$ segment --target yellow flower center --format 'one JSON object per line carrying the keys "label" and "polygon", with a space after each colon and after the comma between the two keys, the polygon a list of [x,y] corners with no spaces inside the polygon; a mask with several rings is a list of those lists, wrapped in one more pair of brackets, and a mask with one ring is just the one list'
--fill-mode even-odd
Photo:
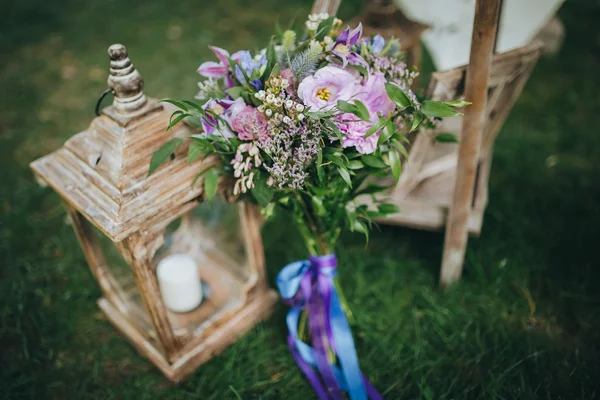
{"label": "yellow flower center", "polygon": [[330,99],[331,94],[327,88],[321,88],[323,89],[318,89],[316,93],[317,97],[322,100],[327,101]]}
{"label": "yellow flower center", "polygon": [[219,115],[223,114],[225,110],[224,109],[220,104],[216,104],[212,109],[212,110],[215,114]]}

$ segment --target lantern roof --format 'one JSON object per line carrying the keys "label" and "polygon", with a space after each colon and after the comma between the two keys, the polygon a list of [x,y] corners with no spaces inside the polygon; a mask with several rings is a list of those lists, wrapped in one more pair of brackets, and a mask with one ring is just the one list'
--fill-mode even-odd
{"label": "lantern roof", "polygon": [[164,219],[172,219],[196,205],[203,191],[201,184],[191,185],[195,176],[214,159],[188,164],[186,155],[188,143],[179,146],[171,156],[171,160],[148,177],[150,160],[155,152],[171,139],[189,137],[194,131],[182,122],[167,132],[171,111],[155,100],[144,95],[142,78],[129,59],[126,48],[118,44],[109,47],[110,71],[108,83],[114,97],[114,104],[103,109],[102,115],[94,119],[86,130],[73,136],[58,150],[30,164],[39,182],[48,185],[61,195],[64,200],[75,208],[113,241],[117,243],[136,231],[150,229],[154,224],[170,223]]}

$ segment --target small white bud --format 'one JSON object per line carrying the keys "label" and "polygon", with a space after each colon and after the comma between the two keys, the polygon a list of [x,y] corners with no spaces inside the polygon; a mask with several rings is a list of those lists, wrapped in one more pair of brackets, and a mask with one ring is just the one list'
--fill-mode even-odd
{"label": "small white bud", "polygon": [[267,109],[265,112],[266,115],[270,117],[271,115],[272,117],[273,111],[271,109]]}
{"label": "small white bud", "polygon": [[268,178],[266,184],[267,182],[267,186],[271,187],[272,186],[275,184],[275,180],[272,176],[268,176],[270,177]]}
{"label": "small white bud", "polygon": [[240,188],[240,180],[237,180],[234,186],[233,191],[233,195],[236,196],[239,194]]}
{"label": "small white bud", "polygon": [[294,104],[293,100],[287,100],[285,103],[285,106],[287,109],[291,109],[292,108]]}
{"label": "small white bud", "polygon": [[266,102],[269,103],[273,103],[274,99],[275,101],[275,96],[273,94],[269,94],[266,98]]}
{"label": "small white bud", "polygon": [[283,100],[280,98],[276,98],[274,102],[274,103],[277,107],[281,107],[283,103]]}
{"label": "small white bud", "polygon": [[249,154],[250,156],[254,156],[258,154],[259,152],[259,151],[258,147],[254,144],[250,147]]}
{"label": "small white bud", "polygon": [[287,116],[286,115],[283,119],[283,122],[287,124],[289,124],[293,121]]}
{"label": "small white bud", "polygon": [[234,177],[239,178],[242,176],[242,170],[240,169],[236,169],[234,172]]}
{"label": "small white bud", "polygon": [[249,174],[248,179],[246,182],[246,185],[248,189],[250,189],[254,187],[253,181],[254,173],[254,172],[253,172]]}
{"label": "small white bud", "polygon": [[304,118],[305,117],[304,114],[298,114],[298,120],[302,121]]}
{"label": "small white bud", "polygon": [[258,108],[259,112],[264,113],[265,111],[265,106],[263,105],[262,105],[258,106]]}
{"label": "small white bud", "polygon": [[303,105],[298,103],[295,107],[296,111],[301,112],[304,110],[304,106]]}

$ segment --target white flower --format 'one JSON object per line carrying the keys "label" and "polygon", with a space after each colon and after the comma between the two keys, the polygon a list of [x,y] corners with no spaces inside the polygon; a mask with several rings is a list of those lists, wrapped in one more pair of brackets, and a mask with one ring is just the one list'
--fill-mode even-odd
{"label": "white flower", "polygon": [[311,31],[315,31],[318,27],[319,23],[318,22],[308,21],[306,23],[306,27]]}
{"label": "white flower", "polygon": [[266,98],[266,102],[269,103],[273,103],[275,99],[275,96],[273,94],[269,94]]}
{"label": "white flower", "polygon": [[274,102],[274,103],[277,107],[281,107],[283,103],[283,100],[280,98],[276,98]]}
{"label": "white flower", "polygon": [[293,121],[287,116],[286,115],[283,119],[283,122],[287,124],[289,124]]}
{"label": "white flower", "polygon": [[249,190],[250,189],[254,187],[253,178],[255,173],[253,172],[251,173],[250,173],[246,182],[246,186]]}
{"label": "white flower", "polygon": [[258,106],[258,108],[259,112],[264,113],[265,111],[265,106],[263,105],[262,105]]}
{"label": "white flower", "polygon": [[239,178],[242,176],[242,170],[240,169],[236,169],[234,172],[234,177]]}
{"label": "white flower", "polygon": [[325,47],[325,51],[331,51],[333,48],[335,44],[335,42],[331,37],[327,36],[326,35],[324,39]]}
{"label": "white flower", "polygon": [[273,111],[271,109],[267,109],[265,112],[266,115],[270,117],[273,113]]}
{"label": "white flower", "polygon": [[252,146],[249,151],[249,155],[252,156],[258,155],[259,151],[258,147],[254,144],[252,144]]}
{"label": "white flower", "polygon": [[268,178],[266,184],[267,182],[267,186],[271,187],[272,186],[275,184],[275,180],[272,176],[268,176],[270,177]]}
{"label": "white flower", "polygon": [[233,195],[236,196],[239,194],[240,190],[240,186],[241,180],[237,180],[234,186],[233,191]]}
{"label": "white flower", "polygon": [[329,18],[329,14],[325,12],[326,13],[323,13],[319,14],[319,19],[322,20],[327,20],[325,19]]}
{"label": "white flower", "polygon": [[294,104],[293,100],[290,99],[286,100],[285,105],[285,106],[287,109],[291,109],[292,108]]}
{"label": "white flower", "polygon": [[304,106],[301,104],[297,103],[295,107],[296,111],[301,112],[304,110]]}
{"label": "white flower", "polygon": [[283,78],[282,77],[281,83],[281,87],[285,89],[286,88],[289,86],[289,81],[287,79]]}
{"label": "white flower", "polygon": [[299,121],[302,121],[304,118],[305,117],[304,114],[298,114],[298,115],[297,117]]}

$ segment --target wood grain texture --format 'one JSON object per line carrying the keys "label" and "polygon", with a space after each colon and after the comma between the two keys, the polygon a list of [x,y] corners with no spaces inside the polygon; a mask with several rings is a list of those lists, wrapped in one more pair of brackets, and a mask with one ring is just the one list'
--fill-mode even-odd
{"label": "wood grain texture", "polygon": [[327,13],[331,16],[336,15],[342,0],[315,0],[312,7],[311,14],[323,13]]}
{"label": "wood grain texture", "polygon": [[450,208],[446,230],[440,282],[442,286],[448,286],[457,281],[461,276],[468,237],[468,229],[467,225],[472,206],[474,189],[484,126],[486,118],[485,112],[488,94],[489,73],[494,50],[502,0],[477,0],[476,5],[470,58],[465,85],[465,96],[473,104],[466,108],[463,122],[452,204]]}
{"label": "wood grain texture", "polygon": [[[123,46],[111,46],[111,76],[108,81],[116,96],[115,103],[103,110],[103,115],[93,120],[88,129],[72,137],[57,151],[32,163],[31,167],[38,181],[54,189],[63,199],[87,261],[103,293],[99,305],[120,331],[124,333],[139,351],[150,360],[173,381],[178,381],[233,342],[269,313],[278,296],[266,284],[264,252],[260,235],[261,217],[256,207],[243,201],[233,207],[235,220],[239,222],[239,235],[234,238],[221,238],[224,248],[238,247],[245,256],[245,260],[235,260],[228,251],[212,250],[206,252],[196,244],[203,239],[218,240],[191,211],[205,200],[202,177],[192,186],[193,179],[203,170],[220,162],[218,156],[207,157],[191,163],[186,162],[189,136],[199,132],[181,123],[167,131],[171,110],[142,94],[143,81],[129,60]],[[197,309],[181,314],[167,310],[161,298],[156,272],[158,261],[170,252],[182,252],[191,254],[198,264],[200,275],[210,289],[210,295]],[[112,275],[120,269],[110,267],[92,227],[110,239],[133,273],[132,277]],[[149,164],[154,153],[171,139],[180,139],[184,142],[171,155],[171,160],[148,177]],[[223,176],[219,178],[217,192],[228,200],[233,200],[231,180]],[[165,244],[165,236],[172,223],[182,218],[182,222],[173,235],[173,245]]]}

